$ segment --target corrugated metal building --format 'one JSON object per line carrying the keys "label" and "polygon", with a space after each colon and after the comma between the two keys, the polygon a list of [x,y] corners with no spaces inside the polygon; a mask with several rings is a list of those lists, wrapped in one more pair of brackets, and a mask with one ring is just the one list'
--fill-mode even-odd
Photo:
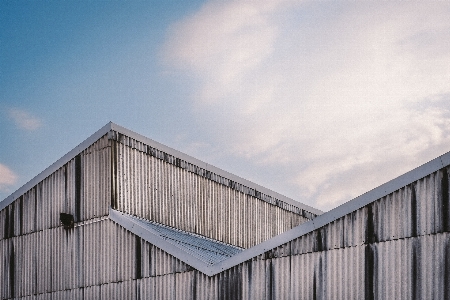
{"label": "corrugated metal building", "polygon": [[77,147],[0,203],[0,299],[450,299],[450,214],[448,169],[450,164],[450,152],[326,213],[302,204],[153,141],[110,122]]}

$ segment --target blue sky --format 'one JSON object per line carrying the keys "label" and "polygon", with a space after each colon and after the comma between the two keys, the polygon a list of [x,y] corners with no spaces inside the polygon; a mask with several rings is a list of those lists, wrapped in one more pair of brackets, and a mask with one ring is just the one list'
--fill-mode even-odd
{"label": "blue sky", "polygon": [[300,201],[326,211],[450,150],[450,1],[239,1],[24,1],[0,1],[0,199],[6,197],[108,122],[112,121],[155,140]]}

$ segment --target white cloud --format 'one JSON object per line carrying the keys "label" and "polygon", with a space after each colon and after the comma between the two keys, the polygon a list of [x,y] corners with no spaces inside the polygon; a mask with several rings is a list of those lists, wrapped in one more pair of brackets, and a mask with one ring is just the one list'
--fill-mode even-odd
{"label": "white cloud", "polygon": [[187,72],[196,74],[199,83],[192,97],[199,121],[209,129],[214,143],[230,154],[246,158],[259,165],[274,166],[288,166],[293,169],[281,182],[295,186],[296,199],[327,210],[449,150],[450,126],[450,22],[448,18],[450,5],[445,2],[410,1],[400,2],[333,2],[313,1],[300,3],[284,1],[267,2],[266,7],[250,1],[213,2],[207,4],[197,13],[174,25],[170,32],[166,46],[166,59]]}
{"label": "white cloud", "polygon": [[0,164],[0,191],[7,191],[7,188],[15,184],[16,184],[18,178],[16,174],[6,166],[2,164]]}
{"label": "white cloud", "polygon": [[19,128],[27,130],[32,131],[36,130],[42,126],[42,121],[28,112],[20,109],[14,108],[9,110],[9,115],[13,120],[14,122]]}

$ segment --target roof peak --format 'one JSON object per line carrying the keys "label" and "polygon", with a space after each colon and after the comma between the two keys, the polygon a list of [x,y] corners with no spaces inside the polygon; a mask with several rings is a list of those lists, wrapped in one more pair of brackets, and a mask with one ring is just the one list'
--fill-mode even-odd
{"label": "roof peak", "polygon": [[8,205],[27,191],[68,162],[103,136],[113,131],[124,135],[162,151],[200,167],[204,169],[241,184],[247,187],[258,191],[301,209],[309,212],[315,215],[319,215],[323,213],[322,211],[297,201],[257,184],[238,176],[223,170],[165,145],[151,139],[110,121],[81,143],[58,160],[21,187],[6,198],[0,202],[0,210]]}

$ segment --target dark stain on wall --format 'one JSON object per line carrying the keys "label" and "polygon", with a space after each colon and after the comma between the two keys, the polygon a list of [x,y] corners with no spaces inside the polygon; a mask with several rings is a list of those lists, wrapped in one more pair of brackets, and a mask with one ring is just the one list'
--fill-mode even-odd
{"label": "dark stain on wall", "polygon": [[317,276],[316,272],[314,272],[313,279],[313,291],[312,291],[313,293],[312,298],[313,300],[317,300],[317,285],[316,274]]}
{"label": "dark stain on wall", "polygon": [[68,210],[69,205],[68,204],[68,179],[67,168],[67,164],[65,164],[63,170],[64,170],[63,175],[64,173],[64,204],[65,204],[64,208],[66,212],[70,212]]}
{"label": "dark stain on wall", "polygon": [[15,296],[15,258],[14,245],[12,241],[11,242],[10,254],[9,261],[9,280],[10,294],[11,298],[14,298]]}
{"label": "dark stain on wall", "polygon": [[372,203],[367,206],[367,217],[366,224],[365,239],[365,243],[368,244],[374,243],[377,239],[375,231],[374,213],[373,212],[374,203]]}
{"label": "dark stain on wall", "polygon": [[412,243],[411,256],[412,254],[411,263],[411,293],[412,299],[417,299],[420,297],[420,293],[422,289],[421,286],[421,279],[420,281],[421,274],[420,251],[420,243],[418,239],[414,239]]}
{"label": "dark stain on wall", "polygon": [[141,239],[140,237],[136,235],[135,246],[135,278],[138,279],[142,278],[141,261],[142,250],[141,247]]}
{"label": "dark stain on wall", "polygon": [[365,247],[365,270],[364,274],[365,278],[364,277],[365,287],[365,299],[375,299],[374,291],[375,269],[375,260],[376,262],[375,256],[376,254],[373,248],[373,245],[367,244]]}
{"label": "dark stain on wall", "polygon": [[38,189],[40,186],[40,184],[38,184],[35,186],[34,195],[34,230],[37,230],[38,218],[37,220],[38,212]]}
{"label": "dark stain on wall", "polygon": [[19,208],[18,218],[19,216],[19,231],[18,235],[22,235],[23,233],[23,204],[24,198],[23,200],[23,195],[19,198],[18,202]]}
{"label": "dark stain on wall", "polygon": [[444,256],[443,260],[444,264],[444,278],[443,282],[444,282],[443,288],[444,288],[443,294],[443,298],[446,299],[450,299],[450,241],[448,238],[447,240],[444,247]]}
{"label": "dark stain on wall", "polygon": [[318,251],[316,252],[322,251],[323,248],[322,243],[322,239],[321,230],[319,230],[321,229],[317,230],[316,237],[316,247],[315,251]]}
{"label": "dark stain on wall", "polygon": [[4,231],[4,237],[5,239],[9,237],[9,207],[11,206],[7,206],[5,209],[5,214]]}
{"label": "dark stain on wall", "polygon": [[15,203],[13,203],[5,208],[5,220],[4,233],[4,237],[5,239],[10,238],[14,236],[14,213]]}
{"label": "dark stain on wall", "polygon": [[416,188],[415,184],[412,184],[411,187],[411,232],[411,237],[416,237],[417,235],[417,203]]}
{"label": "dark stain on wall", "polygon": [[111,151],[111,200],[111,204],[110,204],[113,209],[117,209],[117,199],[118,198],[117,191],[117,177],[118,161],[117,157],[118,153],[117,148],[117,142],[113,140],[111,140],[111,146],[112,144]]}
{"label": "dark stain on wall", "polygon": [[450,206],[449,201],[449,188],[448,175],[447,168],[443,168],[443,174],[441,182],[442,204],[442,209],[441,211],[442,215],[442,219],[443,231],[448,232],[450,231],[450,214],[449,210]]}
{"label": "dark stain on wall", "polygon": [[75,220],[76,222],[81,220],[81,176],[82,172],[81,167],[81,156],[79,153],[75,158]]}

